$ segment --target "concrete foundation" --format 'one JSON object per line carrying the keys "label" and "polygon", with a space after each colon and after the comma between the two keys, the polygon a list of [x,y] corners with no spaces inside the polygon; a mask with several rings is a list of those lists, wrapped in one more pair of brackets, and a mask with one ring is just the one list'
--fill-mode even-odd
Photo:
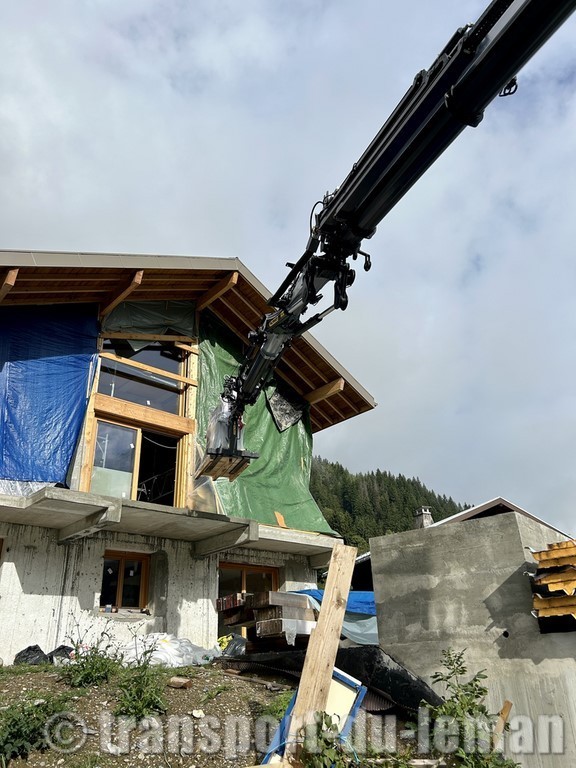
{"label": "concrete foundation", "polygon": [[[412,671],[430,682],[432,674],[440,669],[442,649],[466,650],[466,660],[471,674],[485,668],[488,675],[488,709],[497,713],[506,698],[513,702],[512,725],[518,730],[507,737],[509,750],[522,748],[525,753],[510,755],[525,768],[574,768],[576,760],[576,633],[540,634],[537,620],[531,615],[532,599],[530,580],[526,573],[535,571],[536,565],[527,547],[539,550],[565,537],[544,525],[515,512],[407,532],[372,539],[370,543],[381,647]],[[563,731],[560,747],[563,753],[558,755],[558,731]]]}

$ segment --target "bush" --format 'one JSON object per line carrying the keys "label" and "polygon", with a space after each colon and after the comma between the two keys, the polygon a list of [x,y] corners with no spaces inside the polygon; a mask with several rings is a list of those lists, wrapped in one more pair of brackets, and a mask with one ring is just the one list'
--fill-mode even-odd
{"label": "bush", "polygon": [[[466,680],[468,670],[464,660],[464,651],[456,652],[449,649],[442,652],[444,671],[435,673],[431,679],[436,683],[443,683],[448,691],[445,700],[440,706],[427,705],[435,722],[442,718],[448,727],[453,726],[453,730],[457,734],[457,747],[453,754],[444,756],[445,764],[450,768],[461,766],[467,768],[516,768],[519,764],[503,757],[501,753],[494,750],[492,743],[492,730],[498,715],[490,713],[485,704],[485,700],[488,690],[483,682],[488,677],[481,671]],[[484,725],[483,733],[476,732],[475,738],[468,742],[471,724],[477,729],[479,724]]]}
{"label": "bush", "polygon": [[124,670],[119,685],[118,705],[115,710],[115,714],[132,717],[139,721],[143,718],[154,713],[163,713],[168,709],[164,696],[165,676],[161,669],[151,666],[150,661],[152,648],[142,654],[136,665]]}
{"label": "bush", "polygon": [[104,629],[93,644],[84,643],[84,637],[73,642],[74,648],[73,661],[62,669],[61,679],[72,687],[87,687],[97,685],[107,681],[120,670],[120,663],[109,634]]}
{"label": "bush", "polygon": [[48,748],[49,744],[46,728],[48,720],[53,716],[67,710],[68,697],[64,695],[40,698],[40,694],[31,694],[26,700],[9,706],[0,712],[0,766],[6,766],[10,760],[19,757],[26,758],[31,751]]}

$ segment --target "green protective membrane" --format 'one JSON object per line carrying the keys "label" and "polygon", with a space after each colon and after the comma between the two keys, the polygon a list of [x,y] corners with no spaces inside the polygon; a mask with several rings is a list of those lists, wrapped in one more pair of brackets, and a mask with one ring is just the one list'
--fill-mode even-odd
{"label": "green protective membrane", "polygon": [[[225,478],[214,481],[226,515],[234,517],[249,518],[268,525],[278,525],[277,512],[281,515],[288,528],[336,535],[327,523],[309,490],[309,483],[312,455],[312,436],[307,409],[301,420],[281,433],[278,429],[267,405],[267,399],[263,394],[254,405],[247,408],[245,414],[244,449],[260,454],[258,458],[232,483]],[[217,320],[209,316],[202,319],[200,330],[200,363],[197,411],[199,441],[203,448],[210,414],[218,403],[225,375],[235,374],[242,359],[241,346]],[[275,389],[271,384],[268,394]]]}

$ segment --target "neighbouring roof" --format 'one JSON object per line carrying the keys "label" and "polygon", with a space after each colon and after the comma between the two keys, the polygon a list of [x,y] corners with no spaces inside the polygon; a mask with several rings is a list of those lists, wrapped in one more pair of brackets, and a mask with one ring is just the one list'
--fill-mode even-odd
{"label": "neighbouring roof", "polygon": [[[248,332],[257,328],[262,316],[273,309],[266,303],[271,294],[239,259],[105,253],[85,253],[0,250],[0,302],[5,306],[65,303],[97,303],[103,309],[128,296],[130,301],[144,301],[168,299],[196,301],[201,309],[206,307],[245,343]],[[372,409],[376,404],[373,398],[339,362],[307,332],[295,341],[285,353],[277,368],[277,374],[302,396],[309,400],[312,429],[316,432]]]}
{"label": "neighbouring roof", "polygon": [[564,536],[570,539],[570,535],[552,525],[502,497],[496,497],[496,498],[465,510],[449,517],[434,523],[429,527],[434,527],[450,523],[492,516],[513,511],[539,523]]}

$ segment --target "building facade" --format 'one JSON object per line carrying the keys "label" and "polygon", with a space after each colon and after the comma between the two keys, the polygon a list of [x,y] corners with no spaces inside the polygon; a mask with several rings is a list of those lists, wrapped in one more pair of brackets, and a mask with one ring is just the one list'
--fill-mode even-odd
{"label": "building facade", "polygon": [[316,583],[316,569],[325,567],[337,534],[329,528],[308,490],[313,433],[374,407],[372,397],[309,335],[297,340],[279,365],[273,382],[246,415],[245,446],[261,455],[235,482],[196,475],[210,412],[216,406],[224,376],[235,372],[249,333],[267,310],[268,292],[238,260],[96,254],[0,252],[0,275],[0,619],[0,655],[7,664],[25,646],[38,643],[47,653],[61,643],[96,637],[105,628],[121,643],[136,633],[171,632],[204,647],[214,646],[218,633],[215,597],[228,592],[308,588]]}

